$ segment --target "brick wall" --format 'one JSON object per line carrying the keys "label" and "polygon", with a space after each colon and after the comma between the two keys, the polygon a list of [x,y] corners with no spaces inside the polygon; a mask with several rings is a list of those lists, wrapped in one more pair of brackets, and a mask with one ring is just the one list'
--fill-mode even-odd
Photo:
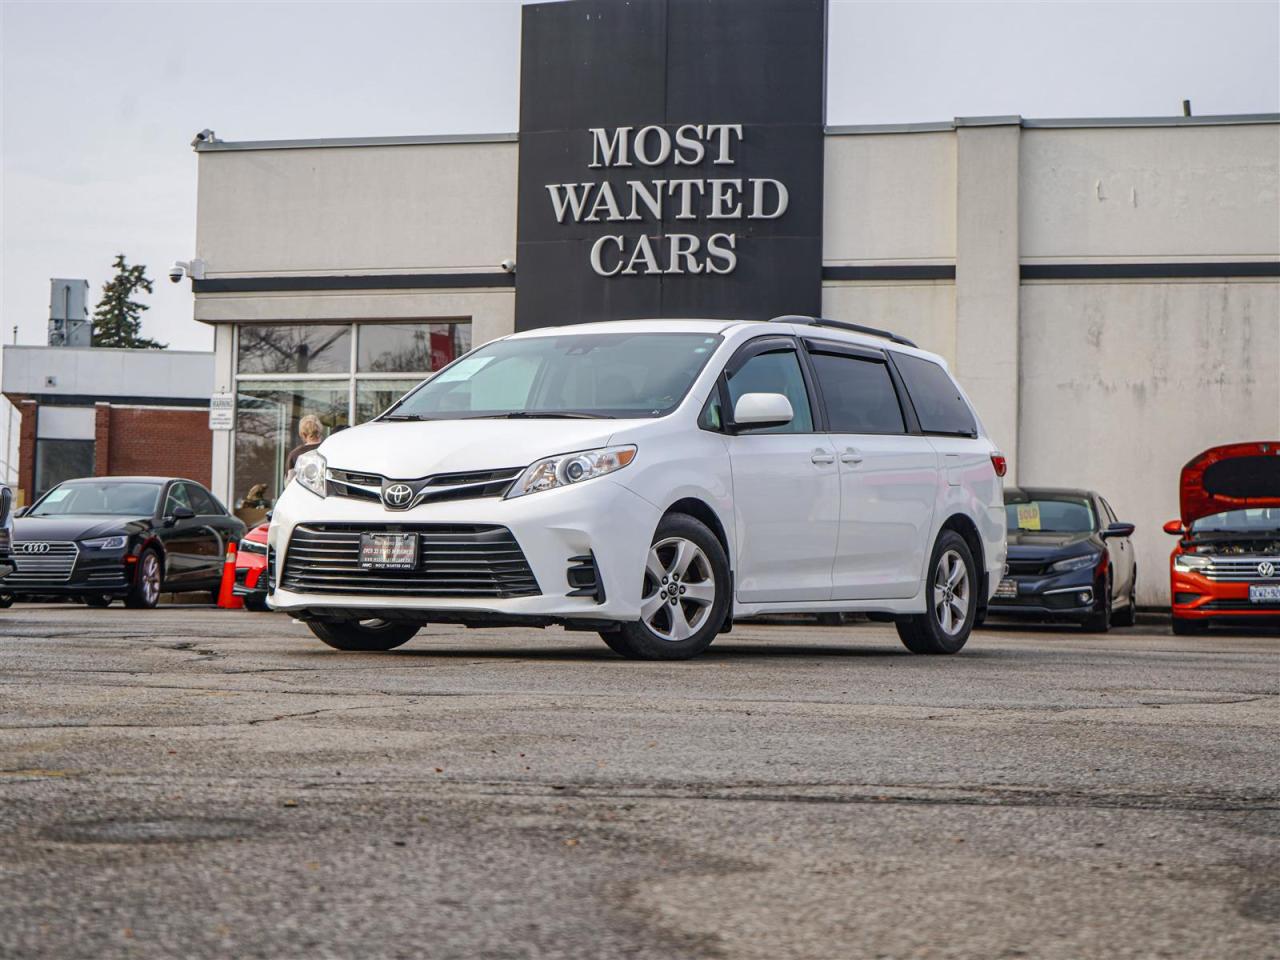
{"label": "brick wall", "polygon": [[21,418],[19,457],[19,469],[18,490],[19,502],[24,505],[29,505],[34,500],[34,478],[38,411],[39,405],[35,400],[23,399],[18,402]]}
{"label": "brick wall", "polygon": [[[212,446],[206,409],[183,410],[112,406],[103,404],[98,407],[96,441],[99,446],[95,451],[99,475],[155,475],[184,477],[209,485],[211,481]],[[106,447],[105,457],[100,447]],[[105,420],[107,429],[101,429]]]}

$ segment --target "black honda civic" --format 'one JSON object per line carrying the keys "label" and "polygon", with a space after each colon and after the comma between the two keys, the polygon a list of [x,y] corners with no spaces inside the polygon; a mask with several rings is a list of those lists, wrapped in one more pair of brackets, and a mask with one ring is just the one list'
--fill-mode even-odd
{"label": "black honda civic", "polygon": [[1008,488],[1004,490],[1008,533],[1007,570],[987,608],[991,616],[1019,616],[1039,619],[1074,621],[1090,632],[1104,632],[1112,625],[1132,626],[1136,610],[1136,566],[1130,538],[1135,526],[1119,521],[1108,502],[1093,490]]}
{"label": "black honda civic", "polygon": [[90,605],[104,607],[117,598],[133,609],[154,607],[162,591],[209,591],[216,602],[227,544],[239,541],[246,529],[201,483],[179,478],[135,477],[100,477],[66,481],[54,487],[15,517],[13,537],[14,571],[0,580],[0,606],[15,601],[75,597]]}

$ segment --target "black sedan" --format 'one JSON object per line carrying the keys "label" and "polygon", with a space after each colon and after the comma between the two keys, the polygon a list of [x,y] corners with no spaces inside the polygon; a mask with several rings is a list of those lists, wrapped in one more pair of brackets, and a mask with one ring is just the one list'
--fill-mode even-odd
{"label": "black sedan", "polygon": [[1094,491],[1038,488],[1007,488],[1004,493],[1008,532],[1008,571],[989,604],[990,616],[1016,616],[1077,622],[1088,632],[1106,632],[1112,625],[1133,626],[1136,610],[1136,566],[1130,537],[1134,531],[1133,524],[1119,522],[1107,501]]}
{"label": "black sedan", "polygon": [[73,597],[93,606],[107,606],[116,598],[133,608],[154,608],[161,591],[208,591],[216,602],[227,545],[242,538],[246,527],[198,482],[176,478],[136,477],[103,477],[72,480],[57,485],[16,516],[13,535],[15,571],[0,580],[0,605],[19,600]]}

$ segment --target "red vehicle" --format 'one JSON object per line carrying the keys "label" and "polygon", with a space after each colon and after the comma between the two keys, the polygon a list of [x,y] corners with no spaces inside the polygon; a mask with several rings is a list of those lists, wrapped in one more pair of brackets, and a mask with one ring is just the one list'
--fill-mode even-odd
{"label": "red vehicle", "polygon": [[1164,530],[1180,538],[1171,556],[1172,625],[1176,634],[1203,633],[1211,625],[1276,625],[1280,630],[1280,440],[1231,444],[1212,448],[1192,459],[1182,470],[1180,485],[1181,519],[1166,522]]}
{"label": "red vehicle", "polygon": [[236,554],[235,580],[232,593],[242,598],[246,609],[261,612],[269,610],[266,600],[267,592],[267,580],[265,573],[267,566],[267,537],[269,522],[263,522],[252,528],[240,541]]}

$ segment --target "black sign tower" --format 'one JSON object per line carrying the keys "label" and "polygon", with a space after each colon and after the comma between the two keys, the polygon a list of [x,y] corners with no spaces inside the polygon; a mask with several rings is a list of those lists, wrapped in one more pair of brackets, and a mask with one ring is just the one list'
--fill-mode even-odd
{"label": "black sign tower", "polygon": [[764,318],[782,313],[819,313],[821,294],[826,0],[571,0],[523,7],[518,205],[516,329],[633,317]]}

